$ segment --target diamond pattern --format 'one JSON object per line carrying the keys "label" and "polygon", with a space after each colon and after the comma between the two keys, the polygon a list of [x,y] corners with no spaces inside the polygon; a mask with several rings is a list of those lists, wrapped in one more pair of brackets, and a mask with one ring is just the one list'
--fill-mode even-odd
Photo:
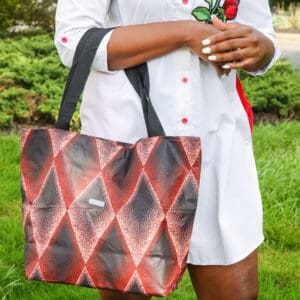
{"label": "diamond pattern", "polygon": [[153,138],[145,139],[144,139],[138,142],[136,146],[137,152],[141,161],[143,165],[145,165],[152,152],[153,148],[159,139],[158,137],[151,137]]}
{"label": "diamond pattern", "polygon": [[109,163],[103,171],[103,175],[104,183],[112,205],[116,214],[123,207],[124,203],[126,203],[133,193],[137,182],[143,169],[143,167],[140,161],[136,152],[134,149],[123,148],[115,157],[114,160]]}
{"label": "diamond pattern", "polygon": [[34,239],[32,222],[31,221],[30,214],[27,214],[24,218],[24,233],[26,237],[24,253],[24,262],[26,266],[26,276],[29,277],[33,272],[37,263],[38,263],[38,256],[37,247],[36,243]]}
{"label": "diamond pattern", "polygon": [[[24,130],[22,135],[27,137],[26,142],[24,142],[22,153],[21,167],[23,175],[24,185],[24,190],[26,190],[26,198],[29,203],[33,203],[40,192],[40,188],[43,184],[43,182],[48,173],[53,161],[52,148],[50,137],[48,131],[42,130],[36,130],[34,133],[30,131],[27,135]],[[30,183],[34,182],[34,184]]]}
{"label": "diamond pattern", "polygon": [[180,266],[185,263],[186,258],[188,251],[189,241],[192,231],[193,221],[193,217],[197,204],[197,198],[198,184],[195,178],[191,172],[187,177],[180,192],[177,197],[167,214],[167,221],[169,225],[169,231],[172,237],[177,254],[179,267]]}
{"label": "diamond pattern", "polygon": [[133,275],[128,284],[126,288],[125,289],[125,293],[126,291],[134,294],[146,294],[146,292],[143,286],[142,281],[137,271],[133,274]]}
{"label": "diamond pattern", "polygon": [[23,227],[25,227],[25,221],[27,218],[27,216],[30,212],[30,205],[28,203],[25,183],[24,182],[24,176],[22,174],[22,170],[21,172],[21,186],[22,204],[22,209],[23,223]]}
{"label": "diamond pattern", "polygon": [[45,249],[48,245],[51,238],[55,230],[57,225],[61,220],[65,213],[65,206],[60,193],[59,189],[57,185],[56,178],[55,169],[52,168],[47,178],[39,196],[36,200],[31,207],[31,214],[33,230],[38,252],[39,258]]}
{"label": "diamond pattern", "polygon": [[[72,222],[79,246],[85,262],[87,262],[98,241],[111,223],[114,218],[114,213],[106,194],[101,176],[98,176],[83,192],[73,203],[69,210],[69,214]],[[89,203],[89,199],[96,199],[105,202],[105,209]]]}
{"label": "diamond pattern", "polygon": [[180,269],[176,257],[176,252],[170,237],[168,231],[166,224],[162,224],[161,228],[157,231],[156,239],[154,239],[152,244],[140,265],[139,264],[138,271],[143,281],[147,294],[160,295],[166,296],[165,290],[169,291],[174,289],[174,282],[176,283],[178,281],[178,277],[184,269]]}
{"label": "diamond pattern", "polygon": [[124,290],[127,284],[135,270],[135,266],[131,257],[125,241],[122,235],[121,230],[116,221],[115,221],[100,241],[95,250],[95,255],[92,255],[87,265],[89,272],[95,280],[96,285],[102,285],[111,289]]}
{"label": "diamond pattern", "polygon": [[23,208],[23,223],[25,235],[25,266],[27,279],[71,284],[97,288],[111,289],[129,293],[165,296],[175,289],[186,267],[185,259],[187,255],[198,194],[200,170],[201,148],[199,138],[189,137],[158,137],[139,140],[136,144],[126,144],[53,129],[27,130],[22,131],[21,177]]}
{"label": "diamond pattern", "polygon": [[185,152],[186,155],[190,164],[190,166],[194,166],[195,162],[196,164],[199,159],[201,149],[200,140],[198,139],[192,139],[188,137],[180,137],[180,140],[184,148]]}
{"label": "diamond pattern", "polygon": [[59,152],[65,148],[68,143],[72,140],[72,138],[76,137],[76,133],[62,131],[60,130],[52,130],[48,132],[50,133],[52,145],[53,153],[54,157],[56,157]]}
{"label": "diamond pattern", "polygon": [[49,243],[48,248],[44,252],[40,260],[40,265],[41,271],[45,280],[51,282],[55,281],[62,282],[67,282],[71,284],[76,284],[77,280],[81,273],[84,266],[83,258],[82,257],[78,246],[76,240],[68,214],[66,214],[61,222],[57,228],[56,232],[53,234],[52,239]]}
{"label": "diamond pattern", "polygon": [[30,279],[34,280],[38,280],[40,281],[44,280],[39,264],[38,263],[30,276]]}
{"label": "diamond pattern", "polygon": [[88,272],[86,268],[84,268],[81,275],[80,274],[78,281],[77,279],[76,285],[78,285],[86,287],[94,287],[95,289],[95,284],[93,282],[91,277]]}
{"label": "diamond pattern", "polygon": [[64,200],[68,209],[69,207],[81,191],[85,189],[89,182],[95,178],[99,172],[99,166],[96,142],[85,135],[77,135],[72,141],[72,143],[68,143],[65,148],[62,149],[55,159],[56,168]]}
{"label": "diamond pattern", "polygon": [[157,143],[153,149],[150,157],[144,167],[146,172],[153,187],[157,194],[165,213],[168,211],[181,187],[182,183],[191,167],[190,166],[185,153],[179,142],[178,144],[178,138],[171,138],[163,142]]}
{"label": "diamond pattern", "polygon": [[123,233],[134,260],[136,266],[138,266],[160,225],[164,218],[164,215],[160,203],[151,187],[145,174],[142,174],[132,197],[118,214],[118,220],[121,225]]}
{"label": "diamond pattern", "polygon": [[122,147],[117,144],[116,142],[108,140],[103,140],[97,139],[99,140],[96,140],[97,147],[99,159],[99,166],[101,170],[105,168],[106,166],[121,149],[122,151]]}
{"label": "diamond pattern", "polygon": [[32,132],[29,130],[24,129],[26,130],[21,130],[21,148],[23,149],[28,137],[28,135]]}

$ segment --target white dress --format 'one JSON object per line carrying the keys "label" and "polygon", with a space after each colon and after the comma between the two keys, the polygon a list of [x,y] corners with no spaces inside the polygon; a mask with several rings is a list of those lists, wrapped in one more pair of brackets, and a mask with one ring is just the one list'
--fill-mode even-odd
{"label": "white dress", "polygon": [[[263,241],[262,218],[262,204],[253,152],[251,134],[247,117],[236,90],[236,75],[233,71],[229,77],[219,78],[211,65],[202,61],[187,48],[182,48],[148,62],[150,78],[150,97],[167,135],[176,136],[201,136],[203,152],[199,197],[188,259],[188,263],[199,265],[228,265],[239,261],[247,256]],[[207,7],[208,3],[203,0],[73,0],[59,0],[57,8],[55,43],[62,61],[65,65],[70,66],[78,41],[86,30],[91,27],[107,27],[175,20],[195,20],[192,14],[193,9],[200,6]],[[100,45],[93,65],[93,69],[86,84],[81,110],[82,133],[99,137],[133,143],[147,135],[139,98],[130,84],[123,70],[111,72],[107,66],[107,44],[110,38],[109,32]],[[280,55],[272,25],[272,19],[267,0],[240,0],[235,21],[253,26],[269,37],[274,43],[276,52],[272,61],[261,73],[270,68]],[[219,6],[226,7],[223,0]]]}

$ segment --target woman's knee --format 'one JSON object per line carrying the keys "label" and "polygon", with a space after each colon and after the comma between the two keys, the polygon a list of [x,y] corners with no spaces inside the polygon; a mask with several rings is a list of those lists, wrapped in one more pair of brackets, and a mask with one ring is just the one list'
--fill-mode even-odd
{"label": "woman's knee", "polygon": [[227,266],[197,266],[189,265],[189,273],[198,299],[205,300],[233,300],[231,299],[240,300],[254,300],[258,298],[258,282],[257,259],[257,253],[255,251],[245,259],[235,264]]}

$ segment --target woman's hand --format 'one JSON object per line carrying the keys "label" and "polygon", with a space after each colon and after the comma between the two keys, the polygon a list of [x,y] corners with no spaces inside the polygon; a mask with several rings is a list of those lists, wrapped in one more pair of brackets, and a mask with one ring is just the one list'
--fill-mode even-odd
{"label": "woman's hand", "polygon": [[263,34],[257,30],[249,26],[236,23],[230,23],[228,24],[221,21],[216,17],[212,17],[213,24],[219,32],[217,32],[201,42],[206,47],[201,50],[206,56],[209,61],[222,64],[224,69],[230,70],[231,69],[243,69],[249,72],[254,72],[266,66],[271,60],[274,55],[274,46],[271,40],[269,39]]}
{"label": "woman's hand", "polygon": [[221,75],[230,73],[230,70],[226,70],[222,68],[222,64],[216,61],[211,61],[208,59],[208,55],[206,54],[202,51],[205,46],[201,44],[201,40],[206,39],[212,36],[214,36],[221,32],[217,27],[210,24],[199,23],[201,22],[190,21],[192,22],[189,22],[188,26],[186,30],[188,38],[187,41],[186,46],[190,48],[200,59],[210,63],[214,66],[218,75],[221,76]]}
{"label": "woman's hand", "polygon": [[[119,27],[113,31],[108,46],[108,66],[110,70],[120,70],[135,66],[152,59],[166,54],[183,47],[189,47],[193,52],[197,54],[199,58],[209,62],[208,58],[202,51],[203,46],[200,41],[221,31],[214,26],[195,21],[187,20],[181,20],[179,21],[174,21],[135,25],[123,26]],[[219,76],[229,71],[223,69],[221,64],[214,62],[210,62],[216,69]]]}
{"label": "woman's hand", "polygon": [[[194,21],[186,20],[180,20],[178,21],[173,21],[134,25],[122,26],[115,29],[112,34],[108,46],[108,66],[110,70],[120,70],[135,66],[183,47],[189,47],[201,58],[208,61],[207,56],[201,52],[203,47],[200,41],[220,31],[215,26],[209,25]],[[218,71],[224,73],[224,69],[215,62],[212,62],[213,65],[218,66]]]}

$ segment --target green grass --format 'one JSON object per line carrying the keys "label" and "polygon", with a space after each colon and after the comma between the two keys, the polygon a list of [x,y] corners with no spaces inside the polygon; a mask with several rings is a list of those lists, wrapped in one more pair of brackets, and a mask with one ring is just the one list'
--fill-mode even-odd
{"label": "green grass", "polygon": [[[264,201],[265,217],[265,229],[266,241],[260,250],[260,300],[294,300],[299,299],[300,291],[300,273],[299,248],[300,232],[299,219],[300,183],[300,122],[281,123],[277,126],[265,125],[260,125],[255,128],[254,135],[254,144],[260,183]],[[37,300],[44,299],[48,300],[67,299],[98,299],[98,291],[90,289],[61,285],[54,285],[38,282],[28,282],[24,279],[23,264],[23,237],[21,221],[21,204],[19,178],[19,136],[15,134],[1,134],[0,139],[0,286],[0,300],[8,299]],[[191,300],[195,299],[190,281],[186,274],[178,290],[166,299],[174,300]]]}
{"label": "green grass", "polygon": [[300,123],[291,122],[274,127],[270,125],[264,126],[259,126],[254,133],[254,143],[257,165],[262,193],[264,201],[265,216],[265,232],[268,245],[277,250],[295,250],[299,250],[300,232],[299,222],[300,218],[299,214],[300,196]]}

